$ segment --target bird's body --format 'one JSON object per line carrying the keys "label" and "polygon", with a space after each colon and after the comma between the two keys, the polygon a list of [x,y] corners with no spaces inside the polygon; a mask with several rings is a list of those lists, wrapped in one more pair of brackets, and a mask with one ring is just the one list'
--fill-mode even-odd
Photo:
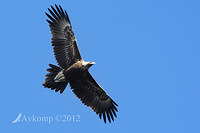
{"label": "bird's body", "polygon": [[113,122],[114,120],[113,114],[116,117],[117,108],[115,107],[119,105],[117,105],[96,82],[91,75],[88,70],[95,62],[85,62],[82,58],[78,49],[77,43],[66,11],[65,11],[59,6],[55,5],[56,9],[51,5],[52,10],[48,9],[51,15],[46,13],[50,20],[47,20],[49,24],[52,36],[52,45],[54,50],[54,54],[58,63],[60,67],[50,64],[49,63],[50,68],[46,70],[49,72],[46,76],[45,81],[43,85],[48,88],[57,92],[63,93],[68,83],[70,84],[72,90],[75,94],[85,105],[90,107],[94,112],[99,115],[100,119],[103,115],[104,122],[106,123],[106,116],[110,123],[112,118]]}
{"label": "bird's body", "polygon": [[55,78],[54,77],[55,82],[65,82],[73,79],[77,79],[81,78],[86,75],[87,72],[89,68],[90,67],[94,64],[96,63],[92,62],[86,62],[82,60],[78,61],[69,67],[70,68],[64,69],[57,74]]}

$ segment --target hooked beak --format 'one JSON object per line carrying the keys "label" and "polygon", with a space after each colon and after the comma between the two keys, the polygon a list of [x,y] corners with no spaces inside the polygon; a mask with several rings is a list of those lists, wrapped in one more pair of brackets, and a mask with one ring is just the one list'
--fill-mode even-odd
{"label": "hooked beak", "polygon": [[95,65],[93,64],[97,64],[94,62],[90,62],[90,64]]}

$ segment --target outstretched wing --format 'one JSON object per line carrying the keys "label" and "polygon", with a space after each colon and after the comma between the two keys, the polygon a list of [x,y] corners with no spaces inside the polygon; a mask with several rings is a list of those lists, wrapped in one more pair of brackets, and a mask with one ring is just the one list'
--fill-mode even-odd
{"label": "outstretched wing", "polygon": [[52,45],[54,50],[54,54],[57,61],[60,66],[64,69],[68,68],[70,66],[79,60],[81,60],[81,56],[77,46],[77,44],[70,22],[69,18],[66,11],[63,11],[62,7],[59,4],[59,8],[57,5],[55,5],[56,9],[52,6],[51,5],[52,10],[48,8],[49,11],[51,15],[50,16],[47,12],[46,14],[50,20],[46,20],[49,24],[52,36]]}
{"label": "outstretched wing", "polygon": [[87,74],[80,78],[72,80],[70,80],[70,84],[71,88],[75,94],[82,102],[84,104],[87,106],[91,107],[91,108],[100,118],[100,120],[103,114],[103,117],[105,124],[106,122],[106,116],[109,122],[111,122],[111,118],[114,122],[114,119],[113,114],[116,118],[116,112],[118,112],[116,106],[118,106],[106,93],[96,82],[93,78],[89,72],[87,72]]}

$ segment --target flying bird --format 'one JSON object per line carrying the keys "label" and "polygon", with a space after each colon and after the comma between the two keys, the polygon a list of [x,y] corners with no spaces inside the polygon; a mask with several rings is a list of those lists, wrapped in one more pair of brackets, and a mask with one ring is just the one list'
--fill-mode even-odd
{"label": "flying bird", "polygon": [[58,63],[59,67],[51,64],[49,64],[49,68],[46,70],[49,72],[46,76],[43,86],[51,89],[56,91],[54,92],[59,92],[62,94],[69,82],[70,86],[75,95],[81,100],[83,104],[89,107],[98,115],[99,115],[100,119],[103,117],[105,124],[107,119],[111,124],[111,120],[114,121],[114,117],[117,117],[116,112],[118,112],[117,107],[118,106],[106,93],[102,88],[94,79],[91,75],[89,71],[90,67],[96,63],[94,62],[85,62],[82,58],[80,54],[75,36],[73,32],[72,28],[67,12],[63,10],[61,6],[54,5],[56,7],[51,6],[51,9],[48,8],[49,14],[45,13],[49,19],[47,19],[50,29],[52,36],[52,44],[55,57]]}

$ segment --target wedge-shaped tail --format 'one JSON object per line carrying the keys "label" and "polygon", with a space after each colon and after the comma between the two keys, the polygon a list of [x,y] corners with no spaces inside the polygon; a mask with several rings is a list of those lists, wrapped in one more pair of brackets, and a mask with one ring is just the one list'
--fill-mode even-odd
{"label": "wedge-shaped tail", "polygon": [[63,92],[65,89],[68,83],[68,82],[62,80],[61,82],[55,81],[55,77],[57,76],[59,72],[63,71],[63,69],[61,69],[61,68],[51,64],[49,64],[50,68],[46,70],[49,72],[49,73],[45,75],[46,77],[45,81],[43,85],[43,86],[47,88],[51,88],[51,90],[55,90],[55,92],[61,91],[60,92],[60,93],[64,93]]}

